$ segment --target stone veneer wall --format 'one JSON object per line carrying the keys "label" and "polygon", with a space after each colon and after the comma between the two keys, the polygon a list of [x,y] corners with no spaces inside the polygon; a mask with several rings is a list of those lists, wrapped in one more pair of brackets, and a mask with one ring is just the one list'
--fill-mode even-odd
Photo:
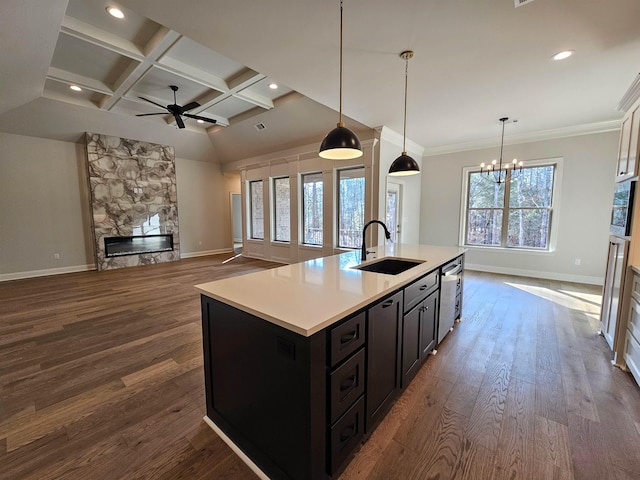
{"label": "stone veneer wall", "polygon": [[[97,268],[101,270],[179,260],[180,252],[175,165],[175,155],[173,147],[91,133],[86,133],[87,164],[91,203]],[[104,237],[151,235],[156,234],[172,234],[174,250],[166,252],[148,253],[106,258],[105,254]]]}

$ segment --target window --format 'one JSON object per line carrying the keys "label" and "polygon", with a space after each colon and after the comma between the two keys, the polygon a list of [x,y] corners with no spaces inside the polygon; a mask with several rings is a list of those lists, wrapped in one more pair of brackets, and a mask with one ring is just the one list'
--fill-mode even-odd
{"label": "window", "polygon": [[339,170],[337,173],[338,190],[337,201],[338,208],[337,223],[338,230],[337,246],[344,248],[358,248],[362,241],[362,230],[364,226],[365,192],[365,171],[364,167],[354,168],[355,169]]}
{"label": "window", "polygon": [[289,177],[273,178],[274,216],[274,233],[273,237],[275,241],[290,242],[290,182]]}
{"label": "window", "polygon": [[264,239],[264,212],[263,189],[263,181],[261,180],[249,182],[250,215],[250,238],[255,239]]}
{"label": "window", "polygon": [[480,246],[548,250],[551,230],[554,179],[556,168],[556,164],[524,167],[520,176],[503,183],[495,183],[493,174],[468,171],[467,185],[465,246]]}
{"label": "window", "polygon": [[302,243],[310,245],[323,245],[323,178],[322,173],[302,174],[302,223],[303,227],[302,238]]}

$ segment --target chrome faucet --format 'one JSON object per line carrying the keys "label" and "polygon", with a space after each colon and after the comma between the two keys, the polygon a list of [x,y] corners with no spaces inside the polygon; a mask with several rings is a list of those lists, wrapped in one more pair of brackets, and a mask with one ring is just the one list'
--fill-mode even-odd
{"label": "chrome faucet", "polygon": [[367,227],[373,223],[378,223],[384,228],[386,239],[389,240],[391,239],[391,235],[386,225],[382,221],[378,220],[372,220],[365,224],[363,229],[362,236],[361,257],[361,261],[366,261],[366,257],[367,253],[371,253],[372,252],[367,252],[365,242],[365,235]]}

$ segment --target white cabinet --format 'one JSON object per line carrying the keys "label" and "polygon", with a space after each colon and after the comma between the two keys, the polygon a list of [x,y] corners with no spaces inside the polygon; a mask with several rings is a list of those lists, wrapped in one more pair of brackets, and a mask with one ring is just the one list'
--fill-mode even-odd
{"label": "white cabinet", "polygon": [[640,270],[633,268],[633,274],[631,295],[630,306],[628,316],[624,349],[624,359],[627,366],[636,380],[640,385]]}
{"label": "white cabinet", "polygon": [[622,346],[615,343],[620,343],[618,334],[619,330],[618,320],[620,316],[622,307],[622,292],[623,292],[628,260],[629,241],[619,237],[611,236],[609,242],[609,248],[603,293],[603,298],[600,319],[600,331],[614,352],[617,352]]}

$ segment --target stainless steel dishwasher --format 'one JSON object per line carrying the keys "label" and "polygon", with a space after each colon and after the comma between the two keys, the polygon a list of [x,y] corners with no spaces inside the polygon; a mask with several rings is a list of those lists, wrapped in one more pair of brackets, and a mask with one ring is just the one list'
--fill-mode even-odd
{"label": "stainless steel dishwasher", "polygon": [[454,261],[442,267],[441,272],[440,297],[440,308],[438,334],[438,344],[442,341],[446,334],[452,330],[456,316],[456,304],[457,288],[461,280],[462,270],[462,266],[460,262]]}

